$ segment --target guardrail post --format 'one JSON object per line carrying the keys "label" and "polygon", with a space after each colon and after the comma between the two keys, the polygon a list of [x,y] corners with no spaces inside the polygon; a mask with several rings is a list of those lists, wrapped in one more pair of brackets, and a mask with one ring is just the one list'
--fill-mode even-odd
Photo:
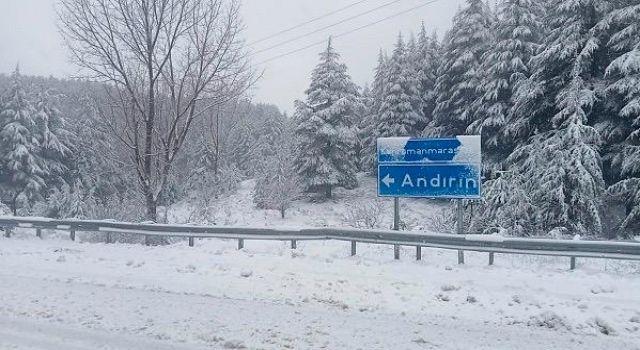
{"label": "guardrail post", "polygon": [[239,250],[244,248],[244,239],[238,239],[238,250]]}
{"label": "guardrail post", "polygon": [[[464,226],[463,228],[464,220],[464,214],[463,203],[462,199],[458,199],[456,200],[457,222],[457,234],[461,235],[464,234]],[[458,250],[458,264],[464,264],[464,251],[460,250]]]}
{"label": "guardrail post", "polygon": [[356,254],[356,246],[357,242],[355,241],[351,241],[351,256],[355,256]]}
{"label": "guardrail post", "polygon": [[495,253],[491,252],[489,254],[489,265],[494,265],[494,254]]}
{"label": "guardrail post", "polygon": [[422,260],[422,257],[421,246],[417,246],[416,249],[416,260],[418,261]]}
{"label": "guardrail post", "polygon": [[6,238],[10,238],[11,236],[12,231],[12,227],[5,227],[5,236]]}
{"label": "guardrail post", "polygon": [[42,238],[42,230],[41,228],[37,228],[36,231],[36,237],[41,238]]}
{"label": "guardrail post", "polygon": [[[393,230],[397,231],[399,230],[400,212],[399,198],[395,196],[394,201],[394,213]],[[394,259],[399,261],[400,257],[400,249],[399,245],[394,245]]]}
{"label": "guardrail post", "polygon": [[70,239],[73,241],[75,241],[76,237],[76,233],[75,229],[72,228],[70,231]]}
{"label": "guardrail post", "polygon": [[464,261],[464,251],[460,250],[458,250],[458,264],[462,264],[466,263]]}
{"label": "guardrail post", "polygon": [[194,237],[189,237],[188,239],[188,243],[190,247],[194,247]]}
{"label": "guardrail post", "polygon": [[144,235],[144,242],[145,246],[149,246],[149,235]]}
{"label": "guardrail post", "polygon": [[570,268],[571,270],[575,270],[576,268],[576,257],[571,257],[570,260]]}
{"label": "guardrail post", "polygon": [[106,232],[105,234],[105,238],[106,244],[110,244],[111,242],[111,232]]}
{"label": "guardrail post", "polygon": [[291,249],[297,249],[297,241],[295,240],[291,240]]}

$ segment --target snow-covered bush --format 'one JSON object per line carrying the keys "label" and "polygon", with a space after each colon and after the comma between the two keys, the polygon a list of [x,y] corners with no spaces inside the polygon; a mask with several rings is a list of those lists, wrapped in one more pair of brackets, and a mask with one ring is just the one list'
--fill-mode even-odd
{"label": "snow-covered bush", "polygon": [[78,182],[74,187],[65,184],[59,189],[55,188],[48,194],[45,200],[37,202],[30,210],[34,215],[55,218],[75,218],[80,219],[95,218],[91,215],[89,206],[94,207],[93,203],[87,203],[92,200],[88,198],[90,194],[86,193]]}
{"label": "snow-covered bush", "polygon": [[454,285],[450,284],[444,284],[446,285],[442,285],[440,289],[444,292],[448,292],[457,291],[461,289],[461,287],[459,286]]}
{"label": "snow-covered bush", "polygon": [[442,233],[454,233],[456,229],[456,225],[455,210],[452,208],[445,208],[433,214],[427,219],[425,227],[433,232]]}
{"label": "snow-covered bush", "polygon": [[4,215],[10,215],[11,213],[11,211],[9,207],[3,203],[0,202],[0,215],[6,216]]}
{"label": "snow-covered bush", "polygon": [[218,171],[217,175],[211,170],[206,167],[201,167],[193,171],[187,184],[186,189],[191,191],[188,197],[194,204],[194,209],[190,216],[192,220],[201,221],[205,220],[213,201],[227,194],[234,193],[243,179],[242,172],[233,164],[222,166]]}
{"label": "snow-covered bush", "polygon": [[608,199],[614,199],[622,201],[625,205],[625,215],[616,226],[616,227],[621,234],[627,238],[632,235],[640,229],[640,178],[632,178],[623,180],[609,187],[607,191]]}
{"label": "snow-covered bush", "polygon": [[558,226],[551,229],[546,235],[554,239],[561,240],[566,239],[570,236],[570,232],[567,228],[562,226]]}
{"label": "snow-covered bush", "polygon": [[357,228],[369,229],[380,228],[381,226],[382,216],[384,208],[384,202],[380,199],[377,198],[370,201],[364,202],[356,202],[348,204],[346,211],[343,215],[342,220],[345,225]]}
{"label": "snow-covered bush", "polygon": [[90,208],[92,217],[99,219],[111,219],[134,222],[141,222],[146,220],[145,208],[138,198],[132,197],[128,197],[126,198],[113,198],[105,203],[98,203],[94,206]]}
{"label": "snow-covered bush", "polygon": [[63,185],[59,190],[54,188],[48,196],[46,200],[36,203],[31,209],[31,214],[46,217],[66,219],[70,218],[81,219],[112,219],[122,221],[139,222],[145,219],[145,211],[143,203],[131,196],[121,198],[114,196],[97,200],[91,191],[86,189],[78,182],[73,186]]}
{"label": "snow-covered bush", "polygon": [[551,311],[545,311],[536,316],[531,316],[529,321],[527,324],[531,326],[536,326],[550,329],[561,330],[571,330],[572,328],[567,319]]}
{"label": "snow-covered bush", "polygon": [[243,177],[241,172],[234,163],[221,167],[216,181],[217,195],[222,195],[228,193],[232,193],[236,191],[241,181],[243,181]]}
{"label": "snow-covered bush", "polygon": [[589,324],[598,332],[605,335],[614,335],[617,333],[613,327],[610,324],[600,317],[595,317],[589,321]]}

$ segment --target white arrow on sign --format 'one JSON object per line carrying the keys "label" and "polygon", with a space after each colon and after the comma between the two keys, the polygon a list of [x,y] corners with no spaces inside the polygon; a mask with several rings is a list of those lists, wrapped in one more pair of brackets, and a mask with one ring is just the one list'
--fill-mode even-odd
{"label": "white arrow on sign", "polygon": [[395,179],[391,177],[390,178],[390,174],[388,174],[383,178],[382,182],[388,187],[395,183]]}

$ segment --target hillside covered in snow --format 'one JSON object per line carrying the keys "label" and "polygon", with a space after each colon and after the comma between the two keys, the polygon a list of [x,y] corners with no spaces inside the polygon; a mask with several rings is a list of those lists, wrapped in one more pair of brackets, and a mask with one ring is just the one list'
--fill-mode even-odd
{"label": "hillside covered in snow", "polygon": [[[341,188],[336,190],[332,199],[327,200],[310,195],[302,195],[299,199],[294,201],[283,220],[278,210],[258,209],[253,200],[256,180],[241,181],[236,191],[211,200],[205,208],[194,202],[186,201],[170,207],[167,220],[172,223],[193,223],[226,225],[292,227],[341,227],[372,228],[391,228],[393,224],[393,198],[377,198],[376,179],[362,174],[358,178],[360,185],[357,189],[350,190]],[[453,229],[452,214],[452,207],[447,200],[413,199],[401,199],[401,219],[403,228],[410,230],[423,230],[439,232]]]}

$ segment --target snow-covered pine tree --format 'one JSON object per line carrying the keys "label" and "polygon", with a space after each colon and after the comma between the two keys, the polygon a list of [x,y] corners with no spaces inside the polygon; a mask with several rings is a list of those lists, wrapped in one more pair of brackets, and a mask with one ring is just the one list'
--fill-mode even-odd
{"label": "snow-covered pine tree", "polygon": [[602,139],[600,150],[603,162],[603,173],[606,184],[609,186],[621,180],[621,175],[625,141],[632,131],[631,120],[622,116],[620,112],[624,106],[627,95],[627,91],[621,91],[620,88],[626,85],[625,80],[625,74],[618,70],[617,64],[613,65],[613,61],[622,62],[618,58],[629,52],[629,48],[620,47],[615,50],[616,42],[611,37],[620,29],[617,22],[613,19],[617,11],[613,11],[605,16],[593,30],[594,34],[604,37],[602,42],[607,44],[608,51],[607,66],[603,83],[604,88],[600,97],[602,108],[596,115],[597,119],[594,124]]}
{"label": "snow-covered pine tree", "polygon": [[301,191],[300,180],[295,171],[295,164],[292,137],[289,126],[284,130],[274,148],[273,154],[266,159],[264,171],[257,181],[254,193],[254,203],[260,208],[278,210],[282,218],[285,218],[286,210],[289,209],[293,201],[299,197]]}
{"label": "snow-covered pine tree", "polygon": [[441,64],[438,70],[438,78],[435,86],[436,104],[432,122],[424,129],[424,134],[428,136],[450,136],[463,134],[474,119],[472,104],[478,97],[481,80],[481,58],[485,53],[491,43],[492,35],[490,31],[492,15],[488,6],[481,0],[467,0],[467,5],[454,16],[452,28],[446,33],[443,44]]}
{"label": "snow-covered pine tree", "polygon": [[545,15],[544,19],[545,33],[539,52],[531,59],[530,66],[532,73],[530,78],[519,82],[514,99],[513,116],[507,131],[525,143],[529,136],[552,129],[550,120],[558,111],[556,104],[556,99],[561,90],[569,85],[579,54],[591,51],[590,56],[583,63],[590,60],[593,64],[589,67],[580,67],[580,75],[587,78],[587,84],[591,84],[593,79],[604,73],[600,63],[596,61],[603,55],[598,50],[602,50],[602,45],[592,35],[593,28],[608,6],[604,0],[548,0],[544,6]]}
{"label": "snow-covered pine tree", "polygon": [[[560,112],[551,120],[556,130],[550,131],[550,138],[545,140],[546,145],[558,146],[560,152],[556,152],[547,159],[557,164],[561,171],[554,174],[561,181],[566,207],[566,216],[569,220],[568,227],[579,233],[593,233],[597,234],[601,232],[601,224],[599,213],[604,184],[601,167],[601,160],[598,152],[599,136],[596,130],[592,127],[587,125],[587,115],[586,110],[593,106],[592,92],[586,88],[581,77],[575,76],[568,88],[564,89],[558,97],[558,105]],[[533,174],[534,183],[538,182],[539,177]],[[534,185],[532,189],[538,187]]]}
{"label": "snow-covered pine tree", "polygon": [[582,234],[601,234],[600,206],[604,183],[600,156],[598,150],[600,139],[598,132],[588,123],[596,102],[596,93],[592,87],[597,86],[602,74],[599,70],[602,48],[598,39],[589,34],[597,19],[606,10],[606,4],[599,0],[552,0],[548,6],[550,31],[544,41],[542,50],[532,60],[534,71],[531,77],[521,83],[516,95],[515,109],[521,118],[527,118],[524,130],[535,135],[530,138],[528,144],[519,145],[507,160],[516,163],[516,168],[524,177],[533,202],[537,210],[535,217],[541,229],[547,230],[557,226],[562,226]]}
{"label": "snow-covered pine tree", "polygon": [[385,92],[385,83],[388,69],[387,64],[388,66],[389,59],[386,53],[382,50],[380,50],[378,56],[378,62],[375,70],[373,83],[371,88],[371,92],[373,97],[373,105],[379,107],[379,105]]}
{"label": "snow-covered pine tree", "polygon": [[519,83],[530,76],[532,70],[529,65],[529,61],[537,52],[542,36],[541,17],[543,10],[538,0],[503,0],[498,6],[499,20],[493,23],[494,40],[482,58],[482,67],[483,79],[480,87],[482,95],[474,102],[475,120],[467,129],[467,133],[482,135],[483,147],[483,164],[486,172],[491,173],[500,170],[505,167],[504,160],[513,150],[517,142],[517,135],[511,135],[505,127],[511,123],[510,117],[513,104],[513,94]]}
{"label": "snow-covered pine tree", "polygon": [[484,202],[479,215],[475,215],[472,219],[472,230],[485,233],[505,231],[507,235],[520,236],[527,236],[531,234],[533,230],[533,219],[534,209],[528,193],[525,189],[525,185],[524,178],[519,174],[515,172],[500,172],[498,177],[488,181],[484,184],[483,193],[483,198]]}
{"label": "snow-covered pine tree", "polygon": [[39,157],[42,161],[41,167],[46,174],[46,180],[48,187],[58,187],[65,183],[71,183],[68,173],[72,150],[72,134],[65,129],[66,123],[55,103],[55,97],[50,92],[45,90],[37,95],[34,118],[36,127],[34,131],[36,137],[40,145],[40,155]]}
{"label": "snow-covered pine tree", "polygon": [[608,179],[612,185],[608,188],[608,193],[624,202],[626,216],[619,227],[623,235],[628,236],[640,230],[640,0],[624,0],[622,6],[607,14],[597,26],[597,31],[609,32],[609,39],[607,44],[611,57],[611,61],[606,70],[607,85],[605,90],[610,107],[614,110],[607,119],[601,120],[598,126],[603,136],[605,145],[605,163],[610,170]]}
{"label": "snow-covered pine tree", "polygon": [[361,128],[363,135],[363,155],[362,164],[363,170],[373,174],[377,173],[377,138],[379,137],[378,120],[381,102],[385,93],[385,86],[388,58],[381,49],[378,56],[378,63],[375,69],[374,78],[369,95],[364,95],[364,101],[367,105],[368,115],[366,119],[366,124]]}
{"label": "snow-covered pine tree", "polygon": [[353,150],[357,129],[354,119],[359,99],[358,87],[353,83],[347,72],[347,66],[339,62],[339,55],[334,49],[329,39],[327,47],[320,55],[320,62],[313,71],[310,86],[306,91],[306,101],[296,101],[296,112],[295,119],[296,123],[295,134],[297,140],[296,169],[303,182],[306,189],[310,191],[324,191],[327,198],[331,198],[333,188],[338,187],[352,188],[357,186],[356,172],[357,168]]}
{"label": "snow-covered pine tree", "polygon": [[18,68],[12,73],[12,85],[8,92],[0,114],[0,148],[2,152],[0,156],[0,197],[3,202],[9,205],[14,215],[16,215],[20,201],[33,202],[40,194],[45,185],[44,179],[46,174],[41,167],[42,161],[39,156],[40,152],[40,146],[34,131],[35,127],[34,116],[35,111],[22,85],[21,76]]}
{"label": "snow-covered pine tree", "polygon": [[440,62],[440,46],[437,35],[435,31],[430,38],[427,33],[423,22],[420,30],[418,38],[418,54],[416,59],[418,66],[418,76],[420,80],[420,85],[419,89],[422,100],[422,113],[426,124],[430,123],[433,119],[433,115],[436,103],[435,86],[437,79],[437,72]]}
{"label": "snow-covered pine tree", "polygon": [[88,219],[93,217],[92,209],[95,209],[96,205],[90,191],[84,188],[81,182],[78,180],[71,186],[65,183],[58,188],[52,188],[46,199],[40,202],[34,207],[36,215],[47,217],[63,219],[67,218]]}
{"label": "snow-covered pine tree", "polygon": [[110,150],[114,143],[104,131],[99,117],[95,98],[85,94],[75,100],[77,110],[76,115],[81,116],[78,120],[70,124],[70,128],[75,140],[74,145],[73,164],[72,168],[76,171],[74,182],[81,181],[81,189],[85,191],[85,196],[91,196],[103,206],[115,199],[121,200],[127,194],[134,190],[130,184],[135,180],[129,178],[120,163],[112,159],[105,150]]}
{"label": "snow-covered pine tree", "polygon": [[76,183],[72,186],[67,186],[66,199],[63,209],[63,218],[70,218],[85,219],[88,217],[87,208],[84,201],[84,197],[86,190],[82,188],[82,185],[80,181],[76,181]]}
{"label": "snow-covered pine tree", "polygon": [[377,115],[378,115],[377,129],[380,137],[409,136],[417,136],[424,127],[424,118],[422,114],[422,101],[419,88],[420,82],[417,75],[413,52],[405,44],[400,34],[393,53],[387,65],[387,70],[384,82],[384,90]]}
{"label": "snow-covered pine tree", "polygon": [[421,69],[419,60],[421,55],[419,49],[420,49],[415,35],[412,31],[409,36],[409,39],[406,44],[404,59],[407,71],[412,72],[412,78],[416,79],[418,94],[420,93],[420,85],[421,83],[419,75]]}
{"label": "snow-covered pine tree", "polygon": [[533,203],[537,209],[535,217],[540,229],[546,231],[555,227],[565,227],[576,233],[585,234],[600,234],[602,229],[599,210],[604,186],[600,158],[597,147],[600,140],[597,131],[587,124],[587,111],[594,105],[593,92],[587,89],[579,73],[575,72],[569,86],[565,87],[557,97],[557,104],[559,111],[551,120],[554,129],[532,137],[529,144],[517,148],[511,156],[509,160],[517,164],[516,169],[523,174]]}
{"label": "snow-covered pine tree", "polygon": [[[268,202],[271,190],[270,186],[273,170],[273,163],[276,158],[278,152],[283,151],[278,143],[283,142],[294,143],[292,132],[288,132],[290,127],[290,121],[278,118],[267,118],[261,129],[263,134],[259,139],[262,159],[256,165],[259,169],[256,179],[256,184],[253,195],[253,201],[259,209],[269,209],[270,202]],[[295,174],[295,169],[291,172]],[[293,152],[291,156],[293,159]]]}
{"label": "snow-covered pine tree", "polygon": [[356,164],[358,171],[370,171],[371,167],[365,163],[370,161],[371,156],[369,154],[370,150],[369,146],[371,130],[370,131],[371,115],[372,115],[371,108],[373,104],[373,95],[371,89],[367,83],[365,83],[362,89],[359,106],[356,113],[357,119],[356,118],[357,132],[357,143],[354,151],[356,155],[357,164]]}
{"label": "snow-covered pine tree", "polygon": [[259,105],[256,106],[259,112],[258,114],[263,118],[257,128],[258,135],[256,136],[258,147],[257,157],[251,163],[251,167],[260,167],[256,173],[262,173],[263,168],[266,164],[265,160],[274,155],[276,151],[276,146],[280,141],[288,123],[287,117],[281,113],[275,106],[269,105]]}

